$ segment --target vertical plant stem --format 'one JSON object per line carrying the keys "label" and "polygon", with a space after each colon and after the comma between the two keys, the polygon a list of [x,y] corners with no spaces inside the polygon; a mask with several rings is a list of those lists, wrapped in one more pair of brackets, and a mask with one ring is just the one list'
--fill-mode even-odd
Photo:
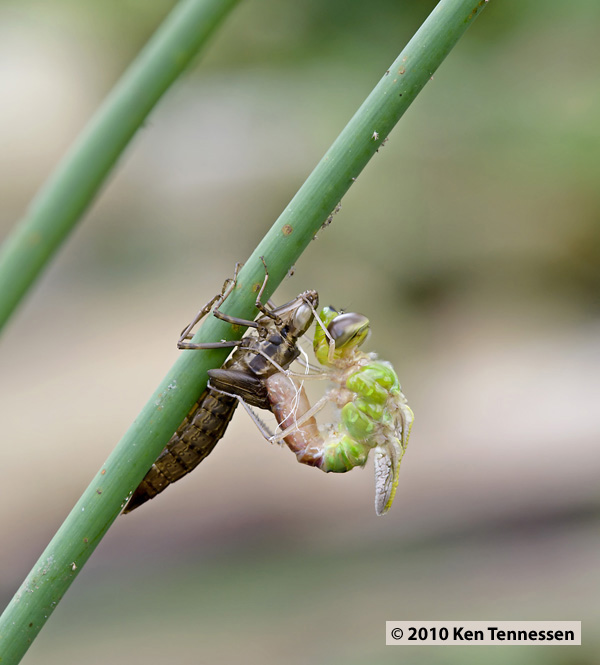
{"label": "vertical plant stem", "polygon": [[[254,301],[263,276],[263,268],[259,258],[263,254],[269,267],[270,279],[266,297],[271,294],[396,123],[473,20],[487,4],[484,0],[442,0],[377,85],[259,245],[240,273],[236,287],[222,308],[228,314],[250,319],[255,311]],[[22,656],[120,511],[129,493],[137,486],[205,385],[207,369],[221,364],[226,353],[221,351],[183,352],[77,503],[0,618],[0,651],[2,665],[18,663]],[[242,332],[210,316],[195,337],[196,341],[216,341],[224,337],[239,338]]]}
{"label": "vertical plant stem", "polygon": [[24,216],[0,248],[0,330],[31,286],[91,203],[120,155],[160,98],[186,67],[238,0],[181,0],[159,28],[113,89],[65,157],[38,193]]}

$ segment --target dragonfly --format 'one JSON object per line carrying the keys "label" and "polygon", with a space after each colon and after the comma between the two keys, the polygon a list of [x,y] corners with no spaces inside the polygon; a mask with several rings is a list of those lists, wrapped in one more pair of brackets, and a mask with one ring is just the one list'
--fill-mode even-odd
{"label": "dragonfly", "polygon": [[[264,409],[271,408],[265,380],[273,373],[286,373],[287,369],[301,353],[297,342],[308,330],[316,314],[319,294],[313,290],[305,291],[284,305],[276,308],[269,300],[265,306],[261,301],[268,279],[267,265],[262,258],[265,269],[265,277],[257,296],[255,304],[260,313],[253,322],[224,314],[219,308],[235,287],[240,264],[236,264],[233,277],[226,280],[220,293],[211,299],[181,333],[178,343],[179,349],[197,349],[234,348],[233,353],[220,369],[209,370],[209,384],[173,435],[125,506],[122,513],[128,513],[151,499],[194,469],[210,454],[224,434],[239,402]],[[249,328],[242,340],[210,343],[194,343],[190,341],[195,327],[201,319],[211,311],[219,319]]]}
{"label": "dragonfly", "polygon": [[[374,451],[375,483],[375,508],[377,515],[385,515],[392,505],[398,483],[400,463],[407,447],[414,416],[401,389],[397,374],[389,362],[376,360],[375,354],[364,353],[359,348],[369,334],[370,324],[368,318],[356,313],[340,313],[332,307],[325,307],[319,314],[313,345],[316,357],[334,386],[315,405],[311,407],[303,385],[297,383],[289,373],[273,373],[264,379],[273,412],[281,430],[268,438],[272,441],[284,441],[301,463],[317,467],[326,472],[346,472],[358,466],[364,466],[372,449]],[[339,423],[330,426],[324,437],[313,416],[330,402],[340,410]]]}

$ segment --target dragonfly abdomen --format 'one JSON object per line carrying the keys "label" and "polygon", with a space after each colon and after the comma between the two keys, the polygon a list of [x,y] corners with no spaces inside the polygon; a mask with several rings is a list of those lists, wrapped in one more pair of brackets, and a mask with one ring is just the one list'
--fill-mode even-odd
{"label": "dragonfly abdomen", "polygon": [[172,437],[129,500],[123,512],[128,513],[163,491],[171,483],[176,481],[193,470],[204,459],[209,455],[224,434],[238,403],[236,399],[207,389],[198,400]]}

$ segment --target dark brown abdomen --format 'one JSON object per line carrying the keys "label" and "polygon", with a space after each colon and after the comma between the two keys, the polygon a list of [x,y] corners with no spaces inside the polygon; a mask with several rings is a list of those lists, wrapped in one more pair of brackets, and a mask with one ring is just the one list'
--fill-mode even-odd
{"label": "dark brown abdomen", "polygon": [[209,455],[224,434],[238,403],[237,399],[206,389],[172,437],[131,497],[122,512],[128,513],[163,491],[171,483],[176,481],[193,470],[199,463]]}

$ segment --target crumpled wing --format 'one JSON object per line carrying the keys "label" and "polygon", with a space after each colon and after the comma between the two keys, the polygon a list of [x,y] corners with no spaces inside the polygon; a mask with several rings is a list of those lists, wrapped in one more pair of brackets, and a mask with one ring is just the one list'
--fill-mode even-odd
{"label": "crumpled wing", "polygon": [[374,451],[375,483],[375,509],[378,516],[386,514],[392,505],[398,484],[400,463],[406,450],[414,418],[413,412],[406,403],[400,403],[398,407],[398,415],[396,425],[396,432],[397,436],[389,437],[384,444],[376,447]]}
{"label": "crumpled wing", "polygon": [[398,483],[399,467],[399,461],[398,450],[402,450],[400,446],[386,444],[386,446],[376,446],[374,453],[375,481],[375,509],[378,516],[384,515],[392,505]]}

